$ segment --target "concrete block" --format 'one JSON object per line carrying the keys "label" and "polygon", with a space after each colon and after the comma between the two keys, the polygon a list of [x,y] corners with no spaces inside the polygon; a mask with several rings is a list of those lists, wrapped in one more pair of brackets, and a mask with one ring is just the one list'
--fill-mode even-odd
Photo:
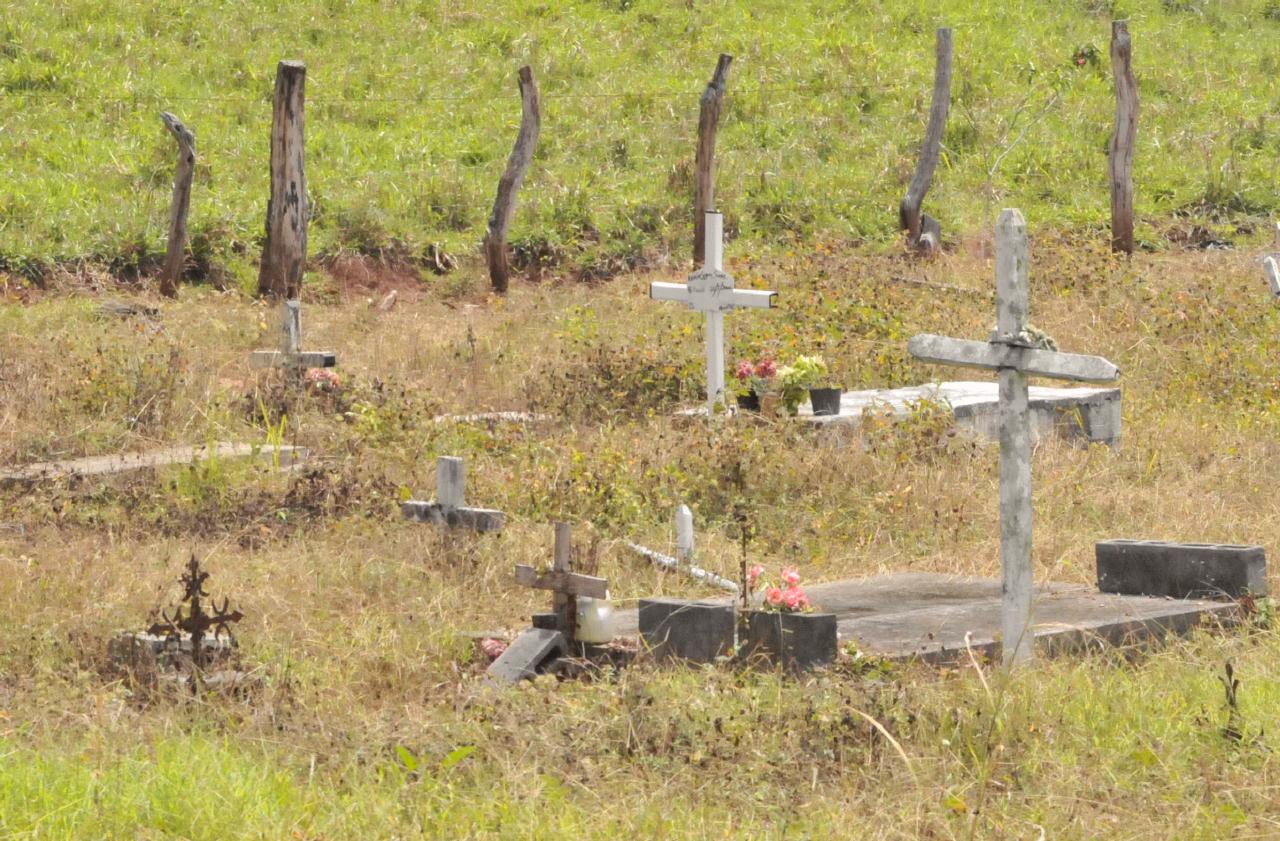
{"label": "concrete block", "polygon": [[534,628],[522,632],[501,655],[489,665],[485,676],[489,681],[498,684],[513,684],[523,679],[533,678],[536,674],[566,652],[567,646],[564,636],[557,631]]}
{"label": "concrete block", "polygon": [[747,660],[762,659],[791,671],[802,671],[831,663],[836,658],[837,638],[837,616],[833,613],[781,613],[754,611],[747,615],[747,636],[742,655]]}
{"label": "concrete block", "polygon": [[702,603],[667,598],[640,599],[639,606],[639,629],[642,638],[657,660],[681,659],[697,663],[712,663],[718,657],[727,655],[733,650],[734,630],[734,614],[732,605]]}
{"label": "concrete block", "polygon": [[1098,588],[1103,592],[1130,595],[1162,596],[1180,599],[1214,597],[1238,598],[1246,593],[1261,595],[1266,593],[1264,548],[1251,546],[1117,539],[1098,542],[1095,547]]}
{"label": "concrete block", "polygon": [[505,518],[503,512],[490,509],[464,507],[460,508],[446,506],[433,502],[410,500],[402,503],[402,513],[405,518],[419,522],[473,530],[483,533],[500,531],[503,527]]}

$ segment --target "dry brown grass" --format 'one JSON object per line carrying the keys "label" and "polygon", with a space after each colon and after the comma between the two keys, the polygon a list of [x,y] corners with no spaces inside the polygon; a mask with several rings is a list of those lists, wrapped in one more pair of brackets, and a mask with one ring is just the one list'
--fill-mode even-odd
{"label": "dry brown grass", "polygon": [[[288,407],[286,440],[313,448],[318,460],[303,474],[283,475],[230,465],[68,487],[0,491],[0,745],[27,757],[73,755],[83,747],[109,776],[137,733],[150,743],[220,734],[295,785],[294,820],[304,834],[350,837],[364,826],[436,826],[452,810],[481,822],[502,814],[532,821],[547,798],[566,809],[563,826],[591,834],[632,822],[666,834],[783,832],[770,803],[789,802],[795,832],[814,832],[843,813],[865,822],[867,835],[963,837],[980,797],[994,816],[977,830],[1023,837],[1046,825],[1066,835],[1194,833],[1226,825],[1223,811],[1140,801],[1140,794],[1169,787],[1187,797],[1196,767],[1211,779],[1204,803],[1245,803],[1246,825],[1260,831],[1273,770],[1267,754],[1243,762],[1215,742],[1213,721],[1220,698],[1211,674],[1225,656],[1244,664],[1256,722],[1276,720],[1276,685],[1262,669],[1274,640],[1208,637],[1130,670],[1102,660],[1044,665],[987,700],[971,677],[915,672],[873,679],[842,672],[797,686],[767,676],[638,670],[594,686],[535,686],[499,702],[477,691],[469,630],[518,627],[542,600],[511,585],[510,565],[548,557],[553,519],[567,518],[601,540],[601,569],[619,599],[702,590],[643,565],[619,545],[626,537],[669,546],[671,509],[683,498],[696,506],[704,564],[731,576],[739,561],[732,506],[748,503],[758,530],[753,557],[799,564],[811,581],[905,569],[989,575],[997,571],[996,452],[925,416],[901,425],[871,424],[862,443],[830,448],[787,423],[678,427],[667,404],[630,405],[640,386],[616,377],[643,370],[695,397],[700,347],[695,316],[647,301],[644,276],[598,286],[539,284],[492,301],[474,268],[384,312],[363,302],[306,307],[305,345],[337,350],[346,388],[341,401],[313,397]],[[1267,479],[1280,471],[1274,358],[1278,320],[1250,253],[1145,254],[1123,263],[1088,243],[1034,242],[1032,319],[1068,350],[1106,354],[1123,368],[1125,436],[1119,450],[1043,441],[1034,454],[1037,576],[1089,583],[1094,540],[1122,536],[1268,544],[1278,525]],[[190,290],[147,323],[95,316],[91,298],[58,296],[0,313],[8,344],[0,388],[0,453],[5,461],[146,447],[159,441],[264,440],[257,398],[275,414],[275,390],[248,375],[246,353],[265,342],[266,308],[231,295]],[[930,266],[828,246],[738,261],[739,278],[781,290],[783,312],[730,318],[735,352],[822,350],[855,388],[953,375],[906,361],[904,338],[919,329],[982,337],[991,323],[989,250],[978,240]],[[179,564],[194,550],[212,567],[214,591],[229,594],[248,616],[239,634],[265,685],[249,703],[140,706],[100,674],[106,634],[140,624],[171,597]],[[508,512],[508,530],[493,537],[448,536],[397,518],[400,495],[431,493],[438,454],[466,455],[470,499]],[[458,745],[480,746],[442,790],[385,788],[398,744],[434,762]],[[433,415],[531,406],[556,415],[549,425],[479,427],[432,423]],[[870,712],[904,743],[916,777],[862,719],[844,720],[852,709]],[[1086,709],[1045,708],[1046,690],[1081,699],[1105,734],[1090,748]],[[1135,798],[1076,776],[1100,762]],[[146,398],[163,404],[143,425],[129,422]],[[737,462],[745,465],[745,488],[724,479]],[[130,375],[97,363],[99,348]],[[173,352],[176,379],[158,364]]]}

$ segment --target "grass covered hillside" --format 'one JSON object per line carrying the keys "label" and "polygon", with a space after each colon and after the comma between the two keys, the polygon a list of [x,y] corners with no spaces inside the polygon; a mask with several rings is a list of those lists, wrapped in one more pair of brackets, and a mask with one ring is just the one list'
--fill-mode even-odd
{"label": "grass covered hillside", "polygon": [[175,151],[156,114],[171,109],[196,131],[199,157],[192,217],[193,249],[203,265],[247,276],[245,249],[255,254],[267,195],[269,100],[277,60],[297,57],[308,64],[307,156],[314,213],[312,253],[399,247],[412,256],[433,242],[470,254],[478,241],[519,118],[516,67],[531,62],[541,85],[545,112],[542,136],[512,236],[518,259],[560,262],[599,277],[686,249],[698,96],[721,51],[735,55],[720,142],[719,200],[733,232],[772,243],[815,234],[885,243],[895,237],[895,209],[914,163],[928,108],[936,25],[955,27],[956,71],[944,159],[925,207],[953,234],[989,225],[1000,206],[1020,205],[1034,227],[1097,226],[1108,218],[1104,155],[1114,109],[1108,53],[1109,20],[1129,16],[1142,104],[1135,172],[1141,240],[1156,246],[1180,235],[1167,226],[1175,215],[1222,223],[1219,234],[1236,238],[1280,203],[1274,185],[1280,147],[1275,39],[1280,35],[1280,7],[1272,0],[1080,0],[1014,3],[828,0],[745,2],[616,0],[477,2],[283,2],[231,0],[186,4],[62,0],[0,4],[0,261],[34,278],[59,259],[89,257],[125,273],[162,249]]}

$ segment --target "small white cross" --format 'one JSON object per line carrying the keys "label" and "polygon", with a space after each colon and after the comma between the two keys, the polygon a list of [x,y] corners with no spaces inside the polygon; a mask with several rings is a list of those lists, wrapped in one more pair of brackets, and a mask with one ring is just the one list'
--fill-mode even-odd
{"label": "small white cross", "polygon": [[1034,348],[1028,340],[1028,250],[1025,220],[1017,209],[1004,209],[996,227],[997,328],[987,342],[961,340],[929,334],[918,335],[909,340],[908,351],[924,361],[999,370],[1000,432],[1000,535],[1002,578],[1001,624],[1003,659],[1006,664],[1030,660],[1035,650],[1031,614],[1034,580],[1031,553],[1032,522],[1030,421],[1027,375],[1091,382],[1110,382],[1118,379],[1119,369],[1107,359]]}
{"label": "small white cross", "polygon": [[706,389],[708,414],[713,413],[717,403],[723,402],[725,390],[724,313],[736,308],[772,308],[777,293],[773,291],[735,289],[734,277],[723,270],[723,215],[715,211],[707,211],[705,228],[705,247],[706,265],[689,275],[687,284],[657,282],[651,283],[651,299],[687,303],[692,310],[706,313]]}

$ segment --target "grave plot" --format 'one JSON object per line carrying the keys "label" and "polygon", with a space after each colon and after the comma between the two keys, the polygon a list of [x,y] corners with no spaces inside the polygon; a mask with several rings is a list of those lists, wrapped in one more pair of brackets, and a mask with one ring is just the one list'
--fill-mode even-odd
{"label": "grave plot", "polygon": [[[940,664],[966,660],[970,649],[993,660],[1003,655],[1001,581],[924,573],[899,573],[811,585],[806,591],[816,608],[834,615],[839,646],[854,645],[863,655],[897,661],[918,660]],[[1179,634],[1208,623],[1237,621],[1242,612],[1239,602],[1196,598],[1175,599],[1132,592],[1100,592],[1083,585],[1047,583],[1035,588],[1032,603],[1035,619],[1024,638],[1045,655],[1077,652],[1106,645],[1121,646],[1156,642],[1168,634]],[[733,643],[733,605],[730,597],[707,600],[652,599],[642,601],[639,609],[618,611],[616,630],[619,635],[639,635],[658,659],[706,663],[724,655]]]}
{"label": "grave plot", "polygon": [[687,284],[655,282],[650,285],[650,296],[653,300],[674,301],[688,304],[691,309],[705,314],[706,402],[700,413],[709,414],[724,406],[725,389],[724,314],[736,308],[773,308],[777,293],[772,291],[736,289],[734,277],[723,270],[723,216],[716,211],[706,211],[705,216],[705,265],[689,275]]}
{"label": "grave plot", "polygon": [[518,564],[513,571],[518,585],[552,592],[552,611],[532,616],[532,627],[522,632],[488,668],[486,676],[491,683],[504,686],[544,673],[564,673],[576,664],[604,661],[615,663],[624,662],[632,653],[630,649],[611,645],[615,636],[614,616],[605,579],[573,571],[571,528],[567,523],[556,523],[553,561],[548,569],[540,569]]}
{"label": "grave plot", "polygon": [[128,632],[117,635],[108,645],[108,656],[114,668],[122,672],[138,686],[173,686],[196,692],[203,688],[233,689],[244,684],[247,676],[239,669],[238,646],[229,626],[241,621],[244,615],[238,610],[230,610],[230,601],[225,597],[219,606],[209,595],[205,588],[209,576],[193,554],[179,582],[183,589],[183,595],[171,614],[162,610],[160,619],[143,632]]}
{"label": "grave plot", "polygon": [[402,503],[402,513],[405,518],[421,522],[448,526],[452,528],[467,528],[480,532],[493,532],[501,530],[504,524],[504,515],[502,511],[466,506],[464,498],[465,472],[463,458],[443,456],[437,460],[437,492],[435,501],[408,500]]}
{"label": "grave plot", "polygon": [[[772,291],[736,289],[733,276],[723,270],[723,220],[720,213],[706,213],[705,236],[706,266],[690,275],[687,284],[653,282],[650,288],[651,299],[682,302],[706,316],[705,336],[706,404],[700,408],[681,410],[678,417],[703,417],[719,411],[737,412],[725,405],[724,314],[736,308],[773,308],[778,293]],[[991,439],[998,439],[1000,418],[999,388],[996,383],[960,381],[929,384],[910,388],[861,390],[842,394],[837,414],[816,414],[807,402],[800,407],[798,419],[831,432],[855,429],[865,412],[889,409],[897,416],[906,416],[914,403],[926,400],[949,404],[959,424]],[[1119,388],[1061,388],[1031,387],[1029,395],[1033,433],[1038,436],[1051,433],[1113,445],[1119,442],[1121,423]],[[987,358],[948,362],[993,370]],[[1050,376],[1054,373],[1028,370],[1027,373]],[[1025,323],[1018,328],[1027,336]]]}
{"label": "grave plot", "polygon": [[[864,413],[890,411],[896,418],[906,418],[921,401],[947,404],[954,413],[958,425],[991,440],[998,440],[1000,420],[999,386],[996,382],[956,381],[903,388],[846,392],[842,395],[839,415],[815,416],[807,404],[800,407],[799,418],[829,433],[856,431]],[[1049,435],[1059,435],[1067,439],[1114,445],[1119,444],[1121,429],[1121,389],[1088,387],[1064,388],[1029,386],[1028,407],[1032,436],[1036,439]]]}
{"label": "grave plot", "polygon": [[29,464],[0,471],[0,487],[115,475],[143,469],[154,469],[178,465],[188,465],[208,459],[238,459],[251,458],[265,461],[285,469],[299,465],[307,459],[308,451],[305,447],[240,444],[221,442],[211,445],[183,446],[171,447],[150,451],[107,455]]}

